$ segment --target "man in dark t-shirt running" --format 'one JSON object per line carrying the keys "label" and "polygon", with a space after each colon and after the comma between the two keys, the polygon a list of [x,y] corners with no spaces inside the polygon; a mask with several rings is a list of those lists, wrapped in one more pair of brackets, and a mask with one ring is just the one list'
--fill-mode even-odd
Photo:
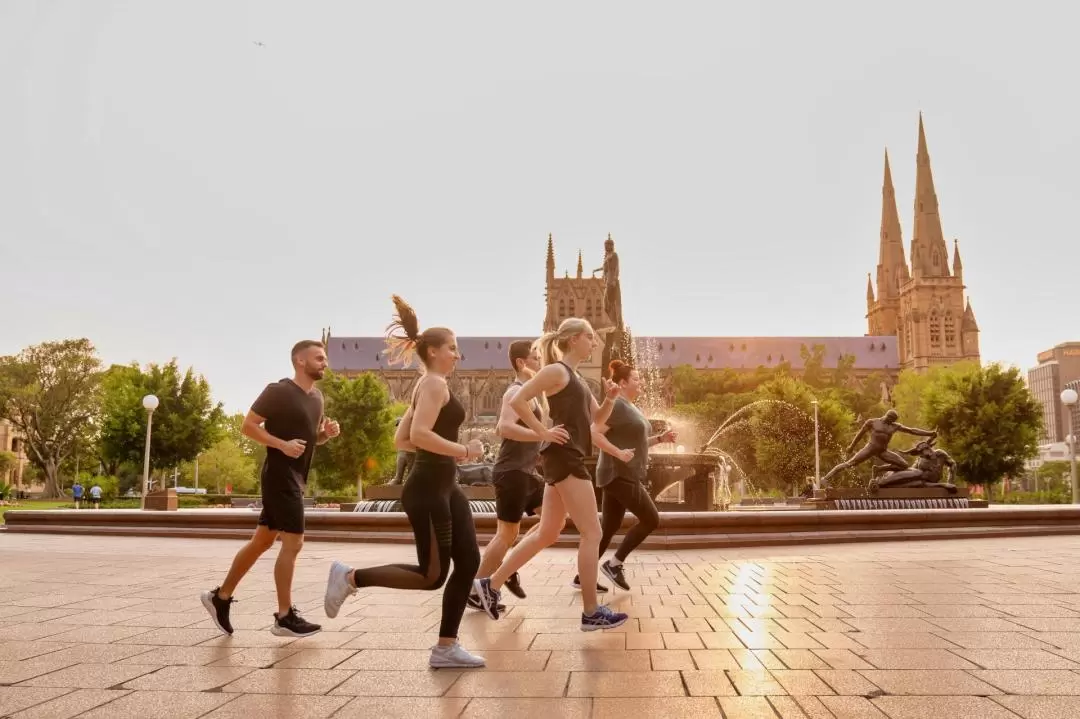
{"label": "man in dark t-shirt running", "polygon": [[274,570],[278,606],[271,632],[277,636],[304,637],[320,632],[321,627],[300,617],[291,601],[291,585],[297,556],[303,545],[304,525],[303,496],[315,446],[339,435],[338,423],[323,417],[323,394],[313,385],[325,374],[327,359],[323,343],[311,340],[296,343],[292,351],[294,378],[286,378],[267,386],[253,404],[242,425],[242,434],[268,448],[261,473],[262,510],[254,536],[237,554],[223,584],[216,589],[203,592],[201,600],[217,627],[227,634],[233,633],[229,612],[236,586],[263,553],[280,537],[282,544]]}

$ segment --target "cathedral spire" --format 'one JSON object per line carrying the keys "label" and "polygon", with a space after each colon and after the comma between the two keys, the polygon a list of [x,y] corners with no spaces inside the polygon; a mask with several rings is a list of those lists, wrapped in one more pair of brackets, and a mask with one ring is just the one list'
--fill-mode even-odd
{"label": "cathedral spire", "polygon": [[963,319],[963,331],[978,331],[978,327],[969,297],[966,303]]}
{"label": "cathedral spire", "polygon": [[867,273],[867,293],[866,297],[868,304],[873,304],[875,301],[875,297],[873,284],[870,273]]}
{"label": "cathedral spire", "polygon": [[579,253],[578,258],[576,274],[577,279],[583,279],[583,261],[582,252],[579,248]]}
{"label": "cathedral spire", "polygon": [[953,275],[958,279],[962,279],[963,268],[957,239],[954,239],[953,271]]}
{"label": "cathedral spire", "polygon": [[554,279],[555,273],[555,257],[553,243],[553,238],[551,233],[549,233],[547,248],[547,255],[546,264],[547,276],[549,280]]}
{"label": "cathedral spire", "polygon": [[902,233],[896,203],[895,191],[892,179],[888,153],[886,148],[884,159],[884,173],[882,189],[882,206],[880,232],[879,261],[877,271],[877,296],[883,299],[899,298],[899,287],[909,279],[910,275],[902,241]]}
{"label": "cathedral spire", "polygon": [[913,274],[917,276],[934,277],[948,277],[950,273],[947,262],[948,253],[943,236],[939,211],[938,200],[935,189],[922,115],[920,112],[919,119],[916,185],[915,192],[913,234],[911,244],[911,261]]}

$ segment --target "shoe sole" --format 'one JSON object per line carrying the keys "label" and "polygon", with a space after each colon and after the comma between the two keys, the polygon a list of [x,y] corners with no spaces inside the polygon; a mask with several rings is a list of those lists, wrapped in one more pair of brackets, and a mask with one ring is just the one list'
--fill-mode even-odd
{"label": "shoe sole", "polygon": [[[597,594],[604,594],[608,593],[609,589],[607,588],[603,588],[597,587]],[[576,584],[571,581],[570,586],[577,591],[581,591],[581,588],[580,584]]]}
{"label": "shoe sole", "polygon": [[485,613],[490,617],[495,620],[499,619],[499,614],[497,608],[497,606],[493,615],[491,604],[486,592],[481,588],[480,580],[474,579],[473,585],[474,591],[479,599]]}
{"label": "shoe sole", "polygon": [[615,623],[599,625],[589,625],[581,624],[581,630],[587,632],[609,629],[613,629],[621,626],[626,623],[629,617],[627,617]]}
{"label": "shoe sole", "polygon": [[435,661],[433,660],[428,662],[431,668],[437,669],[448,668],[469,669],[482,668],[486,667],[486,662],[482,662],[474,664],[464,663],[459,663],[448,661]]}
{"label": "shoe sole", "polygon": [[209,591],[204,591],[200,597],[202,604],[207,611],[214,625],[224,634],[231,636],[233,633],[221,625],[217,617],[217,613],[212,600],[212,593]]}
{"label": "shoe sole", "polygon": [[602,573],[616,586],[625,591],[630,591],[630,586],[626,583],[620,583],[617,578],[611,574],[603,564],[600,568]]}
{"label": "shoe sole", "polygon": [[[331,599],[331,589],[334,585],[335,573],[344,568],[344,574],[348,574],[348,567],[336,561],[332,563],[329,573],[326,591],[324,595],[324,612],[328,618],[335,618],[339,612],[341,607],[348,598],[349,594],[346,594],[344,599],[334,609]],[[342,581],[348,586],[347,578],[342,577]]]}
{"label": "shoe sole", "polygon": [[289,629],[274,624],[269,631],[276,636],[285,637],[302,638],[312,636],[322,631],[322,628],[317,629],[306,633],[295,632]]}

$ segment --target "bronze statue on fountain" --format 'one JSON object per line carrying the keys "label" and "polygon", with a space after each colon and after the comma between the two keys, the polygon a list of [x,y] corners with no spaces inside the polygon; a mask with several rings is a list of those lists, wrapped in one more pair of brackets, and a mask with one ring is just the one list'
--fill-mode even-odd
{"label": "bronze statue on fountain", "polygon": [[863,436],[869,434],[869,441],[859,452],[849,459],[836,465],[822,478],[820,486],[823,490],[829,488],[829,481],[837,472],[857,466],[868,460],[875,458],[885,462],[885,467],[900,471],[912,469],[904,457],[889,449],[889,444],[893,435],[899,432],[920,437],[936,438],[937,431],[906,427],[897,421],[899,416],[895,409],[890,409],[882,417],[866,420],[845,451],[850,453]]}
{"label": "bronze statue on fountain", "polygon": [[603,266],[592,271],[594,275],[601,271],[605,286],[604,310],[611,324],[596,329],[604,338],[604,348],[602,352],[601,366],[605,375],[612,359],[621,359],[629,363],[632,361],[630,344],[623,320],[621,302],[621,289],[619,277],[619,259],[614,247],[614,242],[609,233],[605,243],[605,252]]}
{"label": "bronze statue on fountain", "polygon": [[[880,489],[907,488],[942,487],[955,495],[959,488],[951,482],[955,475],[956,463],[946,451],[933,446],[936,438],[929,438],[918,443],[910,449],[900,451],[906,455],[916,457],[915,465],[903,470],[893,469],[891,465],[875,465],[874,470],[890,470],[880,479],[872,479],[868,487],[868,492],[876,494]],[[943,475],[947,472],[949,481],[943,481]]]}

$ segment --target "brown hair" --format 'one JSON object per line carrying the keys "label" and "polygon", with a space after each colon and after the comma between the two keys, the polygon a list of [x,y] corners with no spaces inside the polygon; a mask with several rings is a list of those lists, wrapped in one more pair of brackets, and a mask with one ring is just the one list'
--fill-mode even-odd
{"label": "brown hair", "polygon": [[[445,345],[453,334],[450,329],[439,327],[429,328],[420,333],[416,313],[404,299],[395,294],[391,297],[397,311],[393,321],[387,328],[386,342],[390,352],[390,364],[400,363],[404,366],[410,365],[414,355],[418,356],[423,364],[427,366],[429,349],[436,349]],[[401,330],[397,334],[394,330]]]}
{"label": "brown hair", "polygon": [[314,340],[302,340],[294,345],[291,351],[291,358],[294,363],[299,354],[312,347],[317,347],[325,349],[325,346],[322,342]]}
{"label": "brown hair", "polygon": [[529,340],[518,340],[513,342],[509,345],[508,356],[510,363],[512,369],[516,372],[518,369],[516,362],[519,360],[527,360],[531,353],[534,342]]}
{"label": "brown hair", "polygon": [[618,383],[629,379],[630,375],[636,368],[618,359],[614,359],[609,364],[610,377],[613,382]]}
{"label": "brown hair", "polygon": [[562,321],[557,330],[547,333],[536,341],[535,345],[540,350],[542,367],[558,362],[565,352],[570,339],[592,328],[590,322],[581,318],[571,317]]}

